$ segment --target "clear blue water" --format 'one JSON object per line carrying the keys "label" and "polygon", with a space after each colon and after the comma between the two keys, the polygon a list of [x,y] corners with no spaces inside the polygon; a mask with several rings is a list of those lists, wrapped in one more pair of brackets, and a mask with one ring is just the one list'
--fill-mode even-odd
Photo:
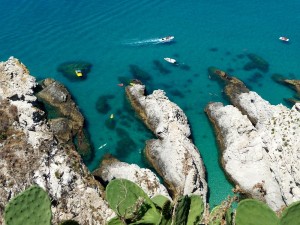
{"label": "clear blue water", "polygon": [[[0,36],[0,61],[7,60],[9,56],[15,56],[21,60],[38,80],[49,77],[59,80],[70,90],[86,119],[89,133],[96,152],[92,162],[87,163],[91,170],[95,169],[104,154],[110,153],[127,162],[146,166],[141,153],[144,147],[144,141],[153,137],[131,110],[124,97],[124,88],[117,86],[119,76],[131,77],[129,64],[137,65],[153,77],[147,84],[149,90],[164,89],[171,100],[179,105],[185,112],[191,124],[194,142],[200,151],[207,169],[211,205],[217,204],[231,194],[231,186],[219,166],[218,152],[212,128],[203,110],[209,101],[219,101],[226,102],[222,95],[221,88],[216,82],[208,79],[207,68],[213,66],[232,71],[231,73],[246,82],[251,88],[273,104],[283,103],[283,98],[291,97],[293,92],[287,88],[277,84],[270,78],[274,72],[299,79],[300,39],[300,2],[296,0],[285,1],[273,0],[259,1],[217,0],[213,1],[195,0],[184,1],[174,0],[109,0],[77,0],[71,1],[61,0],[41,1],[27,0],[0,0],[1,5]],[[78,82],[71,82],[55,70],[59,64],[71,60],[84,60],[94,64],[86,80]],[[258,54],[270,63],[270,71],[254,81],[250,79],[256,71],[244,71],[243,67],[248,60],[239,56],[249,52]],[[95,107],[98,97],[103,95],[114,95],[109,101],[111,109],[107,114],[99,114]],[[166,45],[154,44],[153,39],[173,34],[177,40],[172,44]],[[181,67],[175,67],[163,61],[163,57],[173,57],[191,69],[187,70]],[[116,129],[110,130],[104,124],[112,112],[115,116]],[[170,73],[162,75],[152,61],[157,59]],[[290,44],[284,44],[278,40],[278,36],[288,36],[291,40]],[[125,143],[124,138],[133,140]],[[105,147],[98,149],[106,143]]]}

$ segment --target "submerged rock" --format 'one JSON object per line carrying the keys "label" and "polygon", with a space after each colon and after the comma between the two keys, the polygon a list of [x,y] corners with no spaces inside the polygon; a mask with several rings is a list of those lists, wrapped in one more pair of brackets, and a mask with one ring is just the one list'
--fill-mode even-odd
{"label": "submerged rock", "polygon": [[246,70],[250,70],[257,69],[265,73],[269,71],[269,63],[261,57],[255,54],[247,54],[247,56],[250,60],[251,61],[246,64],[245,63],[244,69]]}
{"label": "submerged rock", "polygon": [[[25,66],[16,59],[12,57],[5,62],[0,62],[0,94],[1,98],[0,103],[0,109],[1,119],[6,122],[1,124],[0,131],[3,135],[0,139],[0,182],[2,186],[0,190],[0,224],[4,223],[3,218],[4,208],[10,199],[31,185],[36,184],[48,192],[52,203],[52,224],[59,224],[62,220],[73,219],[77,221],[81,224],[97,225],[101,225],[114,215],[113,211],[109,208],[107,204],[103,199],[103,187],[94,178],[83,163],[79,155],[72,146],[57,141],[49,127],[48,121],[44,119],[38,120],[34,120],[36,113],[42,114],[42,110],[35,107],[34,104],[37,99],[34,95],[34,88],[36,84],[35,78],[31,76]],[[13,95],[18,95],[18,99],[10,100]]]}
{"label": "submerged rock", "polygon": [[[57,71],[62,73],[63,75],[64,76],[71,81],[79,81],[87,78],[87,74],[90,72],[92,65],[91,63],[83,61],[69,61],[71,62],[66,62],[61,64],[57,67]],[[75,71],[79,69],[82,73],[82,77],[78,77]]]}
{"label": "submerged rock", "polygon": [[136,84],[126,87],[126,93],[129,100],[136,111],[152,132],[156,135],[158,139],[151,139],[146,142],[146,146],[145,153],[148,160],[164,180],[170,193],[171,192],[173,199],[180,195],[197,194],[201,195],[206,202],[207,184],[205,178],[205,168],[198,150],[189,138],[191,134],[187,119],[183,111],[175,104],[170,101],[162,90],[155,90],[152,94],[145,96],[145,86],[140,84]]}
{"label": "submerged rock", "polygon": [[99,113],[103,114],[107,114],[111,109],[111,107],[109,103],[109,100],[113,99],[115,97],[112,95],[101,95],[103,96],[99,96],[96,103],[96,108]]}
{"label": "submerged rock", "polygon": [[296,91],[296,95],[295,93],[294,98],[285,98],[286,101],[293,105],[296,103],[300,102],[300,80],[289,79],[289,78],[282,76],[284,75],[277,74],[273,74],[272,77],[272,79],[278,83],[282,84],[289,87]]}
{"label": "submerged rock", "polygon": [[118,160],[110,155],[106,155],[101,162],[100,168],[94,171],[93,174],[96,178],[99,177],[103,181],[107,183],[116,178],[120,178],[127,179],[139,185],[150,198],[158,194],[163,195],[170,198],[166,188],[160,183],[158,178],[151,170],[142,168],[135,164],[129,164]]}
{"label": "submerged rock", "polygon": [[144,82],[147,82],[151,80],[152,78],[150,74],[139,67],[140,66],[134,65],[130,65],[129,68],[130,66],[130,71],[134,79],[136,79],[140,80]]}
{"label": "submerged rock", "polygon": [[[295,105],[291,110],[282,105],[272,105],[268,102],[260,97],[257,93],[250,91],[246,91],[245,87],[238,93],[242,82],[230,82],[237,79],[232,77],[226,80],[226,84],[225,91],[233,105],[229,105],[225,106],[221,103],[209,103],[205,110],[214,125],[222,154],[222,165],[224,169],[233,182],[238,185],[241,191],[249,196],[265,201],[272,209],[278,210],[282,207],[300,199],[300,166],[299,159],[300,155],[299,150],[300,120],[300,105]],[[233,95],[230,90],[234,90],[235,83],[238,83]]]}

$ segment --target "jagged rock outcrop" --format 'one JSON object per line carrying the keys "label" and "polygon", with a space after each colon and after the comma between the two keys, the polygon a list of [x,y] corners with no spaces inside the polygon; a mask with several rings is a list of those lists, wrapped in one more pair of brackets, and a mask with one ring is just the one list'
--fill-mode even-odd
{"label": "jagged rock outcrop", "polygon": [[236,79],[229,76],[220,76],[220,73],[214,73],[226,82],[225,91],[233,105],[229,105],[225,106],[221,103],[209,103],[205,110],[215,127],[222,154],[222,166],[231,179],[238,185],[241,191],[252,197],[260,199],[264,201],[274,210],[278,210],[283,206],[288,205],[300,198],[300,141],[299,137],[300,133],[300,105],[295,105],[291,110],[282,105],[272,105],[267,101],[263,99],[256,93],[243,88],[239,93],[238,88],[236,88],[233,95],[230,91],[235,84],[231,81]]}
{"label": "jagged rock outcrop", "polygon": [[55,115],[50,117],[56,117],[50,119],[49,122],[51,125],[52,130],[59,141],[71,144],[74,139],[77,139],[76,145],[79,153],[84,156],[88,156],[91,152],[91,148],[88,143],[87,138],[84,132],[84,118],[76,105],[67,89],[61,84],[59,82],[49,78],[47,78],[41,82],[42,90],[36,94],[40,101],[44,102],[47,108],[52,107],[48,111],[50,115],[53,110]]}
{"label": "jagged rock outcrop", "polygon": [[170,101],[162,90],[155,90],[152,94],[145,96],[145,86],[140,84],[135,84],[126,87],[126,93],[129,100],[136,111],[144,122],[157,137],[159,139],[154,139],[146,141],[146,146],[145,153],[148,160],[163,178],[173,198],[179,195],[184,195],[192,193],[202,195],[205,202],[206,201],[207,185],[205,178],[205,169],[199,151],[189,138],[191,134],[187,118],[182,110],[175,104]]}
{"label": "jagged rock outcrop", "polygon": [[93,172],[94,177],[99,179],[107,183],[116,178],[121,178],[129,180],[139,185],[150,198],[158,194],[163,195],[170,198],[166,188],[161,184],[158,178],[152,171],[148,169],[142,168],[135,164],[129,164],[118,160],[110,155],[106,155],[101,161],[101,165],[98,169]]}
{"label": "jagged rock outcrop", "polygon": [[37,184],[48,192],[52,201],[52,224],[56,224],[65,219],[73,219],[77,221],[82,225],[102,225],[115,214],[108,208],[107,204],[103,199],[103,188],[94,178],[83,164],[79,155],[73,147],[57,141],[49,127],[49,125],[45,119],[45,113],[40,109],[35,107],[37,98],[33,95],[36,84],[35,78],[31,76],[25,66],[16,59],[12,57],[5,62],[0,63],[0,115],[1,120],[0,131],[0,224],[4,224],[3,217],[4,207],[10,199],[23,190],[33,184]]}
{"label": "jagged rock outcrop", "polygon": [[291,104],[299,103],[300,101],[300,80],[290,79],[279,74],[274,74],[273,73],[272,78],[274,81],[287,86],[290,88],[291,88],[296,91],[296,94],[291,98],[284,98],[284,100],[285,100]]}

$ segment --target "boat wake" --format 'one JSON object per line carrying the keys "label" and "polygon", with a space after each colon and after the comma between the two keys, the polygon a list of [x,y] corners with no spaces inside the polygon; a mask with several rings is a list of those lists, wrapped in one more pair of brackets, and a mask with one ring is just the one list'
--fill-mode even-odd
{"label": "boat wake", "polygon": [[142,46],[153,45],[162,43],[160,38],[152,38],[148,39],[142,39],[144,40],[135,39],[128,41],[124,42],[125,45],[132,46]]}

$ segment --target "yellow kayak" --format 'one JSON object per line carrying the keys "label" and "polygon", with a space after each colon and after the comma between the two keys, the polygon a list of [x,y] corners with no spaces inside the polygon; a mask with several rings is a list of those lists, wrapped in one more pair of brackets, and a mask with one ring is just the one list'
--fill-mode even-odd
{"label": "yellow kayak", "polygon": [[81,70],[77,69],[76,71],[75,69],[75,72],[78,77],[82,77],[83,75]]}

